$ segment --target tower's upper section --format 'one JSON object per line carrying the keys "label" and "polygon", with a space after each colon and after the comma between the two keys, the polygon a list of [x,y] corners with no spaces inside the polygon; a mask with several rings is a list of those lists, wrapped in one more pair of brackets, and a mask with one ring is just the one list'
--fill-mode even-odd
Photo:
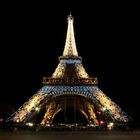
{"label": "tower's upper section", "polygon": [[63,56],[78,56],[78,52],[77,52],[75,39],[74,34],[74,30],[73,25],[74,19],[72,15],[70,14],[67,19],[68,23],[67,33],[65,45],[64,49]]}
{"label": "tower's upper section", "polygon": [[63,53],[63,55],[59,57],[59,63],[57,67],[54,72],[50,78],[46,77],[43,78],[43,84],[48,85],[91,85],[96,84],[98,83],[97,78],[90,78],[87,73],[83,66],[82,61],[82,59],[78,54],[76,47],[73,24],[74,20],[73,16],[70,14],[67,19],[68,21],[68,25],[66,39],[65,45]]}

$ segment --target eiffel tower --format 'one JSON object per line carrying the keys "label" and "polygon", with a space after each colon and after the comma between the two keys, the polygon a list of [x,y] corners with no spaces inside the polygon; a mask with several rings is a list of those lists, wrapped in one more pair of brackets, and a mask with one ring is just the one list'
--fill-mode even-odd
{"label": "eiffel tower", "polygon": [[19,124],[25,124],[31,122],[38,124],[44,127],[53,124],[64,123],[73,124],[80,123],[86,125],[101,125],[106,124],[110,122],[117,123],[128,123],[131,118],[114,102],[105,94],[99,89],[97,85],[98,83],[97,78],[90,78],[83,66],[82,62],[82,58],[79,56],[77,51],[74,33],[74,29],[73,25],[74,19],[71,14],[67,17],[68,25],[65,45],[63,55],[59,57],[59,63],[57,67],[51,77],[43,77],[43,87],[26,102],[13,114],[7,119],[7,122],[11,122]]}

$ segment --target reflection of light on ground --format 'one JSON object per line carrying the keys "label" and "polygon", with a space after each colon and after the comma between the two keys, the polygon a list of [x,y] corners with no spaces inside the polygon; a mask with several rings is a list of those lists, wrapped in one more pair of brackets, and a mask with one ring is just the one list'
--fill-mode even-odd
{"label": "reflection of light on ground", "polygon": [[57,132],[26,132],[21,132],[21,131],[16,133],[12,132],[0,132],[0,140],[86,140],[84,139],[89,140],[89,139],[92,140],[116,140],[114,139],[121,140],[140,140],[140,132],[128,132],[124,131],[120,132],[110,132],[112,133],[105,131],[93,131],[95,132],[88,131],[90,132],[86,131],[74,132],[75,131]]}

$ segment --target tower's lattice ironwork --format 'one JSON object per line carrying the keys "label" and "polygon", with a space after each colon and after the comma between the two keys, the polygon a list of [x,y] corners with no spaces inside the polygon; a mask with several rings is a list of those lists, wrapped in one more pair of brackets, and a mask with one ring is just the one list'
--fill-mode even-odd
{"label": "tower's lattice ironwork", "polygon": [[[68,107],[73,108],[75,113],[77,108],[85,117],[87,121],[87,123],[91,124],[100,125],[100,121],[104,120],[105,123],[110,121],[115,122],[129,122],[130,117],[126,113],[122,111],[120,107],[115,103],[105,94],[99,89],[97,85],[98,83],[97,78],[93,78],[89,77],[89,76],[84,68],[82,62],[82,58],[78,54],[76,47],[76,43],[75,41],[73,23],[74,20],[71,14],[68,17],[68,26],[65,45],[63,55],[59,57],[59,64],[54,72],[51,77],[43,77],[43,87],[26,102],[13,114],[6,121],[12,121],[16,123],[20,123],[24,124],[31,121],[36,122],[41,125],[45,126],[52,123],[56,115],[64,109],[64,115]],[[44,114],[40,117],[36,117],[44,110]],[[76,118],[76,114],[74,113],[74,118]],[[99,116],[104,113],[103,117]]]}

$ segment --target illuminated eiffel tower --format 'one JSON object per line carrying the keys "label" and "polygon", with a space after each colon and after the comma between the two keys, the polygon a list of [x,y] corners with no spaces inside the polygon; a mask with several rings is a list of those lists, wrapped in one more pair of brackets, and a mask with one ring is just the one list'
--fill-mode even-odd
{"label": "illuminated eiffel tower", "polygon": [[43,77],[43,87],[26,102],[13,114],[6,120],[11,122],[25,125],[24,124],[31,122],[38,124],[45,127],[46,126],[53,124],[65,123],[66,124],[74,124],[78,123],[84,125],[105,125],[111,122],[114,123],[126,123],[130,121],[130,117],[126,113],[122,111],[120,107],[116,104],[99,89],[97,85],[98,83],[97,78],[93,78],[89,77],[82,64],[82,58],[78,54],[75,41],[73,24],[74,20],[73,16],[70,14],[68,17],[68,26],[65,45],[63,55],[59,57],[59,63],[55,71],[51,77]]}

